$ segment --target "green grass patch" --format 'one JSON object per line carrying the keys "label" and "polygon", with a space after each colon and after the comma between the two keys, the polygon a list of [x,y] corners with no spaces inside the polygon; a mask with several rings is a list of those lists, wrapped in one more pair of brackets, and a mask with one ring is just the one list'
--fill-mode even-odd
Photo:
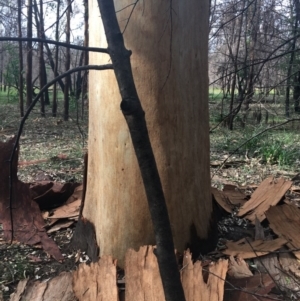
{"label": "green grass patch", "polygon": [[12,88],[8,89],[8,87],[5,92],[2,88],[2,91],[0,91],[0,104],[4,104],[16,102],[18,101],[18,93],[16,89]]}
{"label": "green grass patch", "polygon": [[231,131],[224,129],[211,134],[211,149],[215,152],[223,152],[232,153],[237,149],[236,154],[243,157],[254,158],[258,158],[262,164],[276,164],[280,166],[290,167],[294,167],[300,163],[299,159],[300,157],[300,134],[291,131],[281,130],[270,131],[258,136],[255,136],[265,128],[261,127],[252,130],[248,129],[241,131]]}

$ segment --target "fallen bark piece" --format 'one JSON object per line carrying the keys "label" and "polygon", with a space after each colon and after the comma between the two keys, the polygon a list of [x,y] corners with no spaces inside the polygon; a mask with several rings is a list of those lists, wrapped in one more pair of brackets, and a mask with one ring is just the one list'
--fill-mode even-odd
{"label": "fallen bark piece", "polygon": [[254,192],[251,197],[250,200],[245,203],[239,210],[238,215],[240,217],[242,216],[248,219],[254,223],[256,217],[261,222],[266,218],[265,213],[271,206],[275,206],[279,202],[286,192],[292,185],[292,181],[288,181],[282,178],[276,179],[272,177],[268,177],[270,178],[265,179]]}
{"label": "fallen bark piece", "polygon": [[224,187],[223,191],[221,191],[213,187],[212,188],[212,193],[215,199],[220,206],[226,211],[230,213],[232,213],[232,212],[235,207],[244,205],[246,202],[246,195],[239,190],[238,189],[235,185],[227,184]]}
{"label": "fallen bark piece", "polygon": [[48,281],[30,281],[26,279],[19,282],[16,292],[11,295],[10,301],[28,301],[26,300],[35,301],[51,301],[55,300],[64,301],[77,301],[72,288],[72,282],[73,276],[71,272],[63,272],[58,276]]}
{"label": "fallen bark piece", "polygon": [[224,185],[223,191],[230,201],[231,204],[236,206],[240,206],[244,205],[247,201],[247,197],[242,191],[239,187],[229,184],[225,184],[227,185]]}
{"label": "fallen bark piece", "polygon": [[83,186],[82,184],[78,186],[74,189],[74,190],[73,194],[70,196],[66,202],[66,204],[72,203],[73,202],[77,200],[82,200],[83,192]]}
{"label": "fallen bark piece", "polygon": [[253,258],[265,255],[269,253],[277,250],[287,243],[287,240],[284,238],[279,238],[272,240],[265,241],[261,240],[257,240],[252,242],[248,241],[244,238],[236,242],[228,241],[226,244],[226,249],[221,251],[223,254],[231,256],[238,256],[241,258],[246,259]]}
{"label": "fallen bark piece", "polygon": [[72,194],[73,194],[74,190],[79,184],[75,183],[63,183],[44,181],[42,181],[37,183],[31,184],[30,188],[31,190],[34,201],[37,202],[41,209],[42,210],[46,210],[55,208],[65,203]]}
{"label": "fallen bark piece", "polygon": [[27,284],[29,280],[30,279],[24,279],[20,281],[19,282],[17,286],[16,290],[12,295],[11,293],[10,301],[17,301],[21,300],[21,297],[25,290]]}
{"label": "fallen bark piece", "polygon": [[292,254],[285,252],[281,253],[279,253],[279,270],[281,274],[280,280],[280,284],[282,288],[286,291],[299,291],[300,268],[300,264],[298,259]]}
{"label": "fallen bark piece", "polygon": [[78,301],[93,301],[97,300],[102,301],[118,301],[118,290],[116,282],[116,263],[111,256],[103,256],[99,261],[95,263],[91,263],[90,265],[84,264],[80,264],[77,271],[74,272],[73,281],[73,289]]}
{"label": "fallen bark piece", "polygon": [[[252,261],[256,268],[255,270],[260,274],[269,273],[267,274],[271,275],[273,280],[276,285],[276,292],[281,295],[280,299],[285,301],[288,293],[291,297],[291,292],[294,292],[295,296],[299,297],[299,266],[298,259],[292,254],[286,252],[288,252],[287,248],[281,248],[280,253],[275,253],[269,254],[260,258],[256,258]],[[296,272],[296,274],[293,273]]]}
{"label": "fallen bark piece", "polygon": [[249,269],[248,265],[245,261],[245,260],[239,257],[238,256],[235,260],[233,256],[230,256],[229,261],[228,275],[232,277],[233,278],[244,278],[248,277],[253,276],[252,272]]}
{"label": "fallen bark piece", "polygon": [[228,278],[226,282],[225,287],[224,301],[259,301],[267,301],[282,300],[276,296],[266,295],[270,293],[271,289],[275,287],[275,284],[272,278],[269,274],[258,274],[251,277],[236,279],[232,278]]}
{"label": "fallen bark piece", "polygon": [[55,223],[51,228],[47,230],[47,232],[48,234],[58,231],[58,230],[70,227],[73,223],[74,225],[75,220],[71,221],[67,220],[68,221],[63,221]]}
{"label": "fallen bark piece", "polygon": [[[272,207],[265,213],[270,224],[270,228],[279,236],[284,238],[288,241],[287,246],[291,249],[300,249],[300,238],[299,234],[300,230],[300,210],[296,206],[292,205],[288,205],[284,204],[285,205]],[[300,251],[293,251],[294,255],[300,260]]]}
{"label": "fallen bark piece", "polygon": [[79,199],[77,200],[76,200],[71,203],[64,205],[61,206],[53,210],[53,214],[48,217],[50,219],[60,219],[74,217],[78,217],[81,203],[81,200]]}
{"label": "fallen bark piece", "polygon": [[[58,261],[63,261],[64,258],[55,242],[50,238],[48,236],[45,229],[45,223],[42,217],[39,207],[30,197],[29,186],[19,181],[13,184],[15,192],[18,197],[14,197],[12,209],[13,225],[13,238],[19,242],[31,245],[36,245],[40,243],[46,252]],[[5,210],[0,210],[0,220],[3,224],[4,238],[7,242],[11,240],[12,230],[8,202],[6,202]]]}
{"label": "fallen bark piece", "polygon": [[229,199],[224,192],[221,191],[216,188],[212,187],[212,193],[216,201],[223,209],[229,213],[232,213],[232,211],[234,207],[231,203]]}
{"label": "fallen bark piece", "polygon": [[64,259],[56,243],[50,238],[48,236],[45,229],[45,223],[38,205],[33,200],[30,192],[29,185],[18,180],[17,175],[17,169],[18,153],[16,152],[12,168],[12,194],[11,203],[10,205],[9,178],[10,174],[9,169],[9,160],[14,144],[15,138],[5,143],[0,142],[0,215],[0,222],[3,226],[4,241],[11,241],[12,238],[22,243],[31,245],[42,244],[43,249],[57,260],[61,261]]}
{"label": "fallen bark piece", "polygon": [[224,291],[224,286],[226,275],[228,268],[228,260],[219,260],[218,262],[210,264],[208,270],[208,277],[207,281],[204,281],[203,274],[203,269],[202,264],[199,260],[193,263],[191,254],[188,249],[184,254],[183,261],[183,267],[181,273],[182,283],[185,295],[186,301],[196,301],[200,300],[219,301],[223,301]]}

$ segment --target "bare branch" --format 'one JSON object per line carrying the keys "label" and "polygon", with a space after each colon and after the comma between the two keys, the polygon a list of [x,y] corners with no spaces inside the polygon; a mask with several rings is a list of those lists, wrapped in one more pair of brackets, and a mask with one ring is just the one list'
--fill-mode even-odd
{"label": "bare branch", "polygon": [[58,46],[67,47],[74,49],[86,51],[96,52],[107,53],[108,55],[108,49],[106,48],[90,47],[86,47],[78,45],[70,44],[47,39],[35,38],[30,38],[24,37],[20,38],[14,37],[0,37],[0,41],[24,41],[41,42],[49,44],[53,44]]}

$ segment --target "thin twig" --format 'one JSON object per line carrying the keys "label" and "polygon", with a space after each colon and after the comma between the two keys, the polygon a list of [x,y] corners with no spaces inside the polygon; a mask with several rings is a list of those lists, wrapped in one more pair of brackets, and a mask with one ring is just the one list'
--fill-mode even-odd
{"label": "thin twig", "polygon": [[136,0],[136,2],[132,4],[130,4],[130,6],[133,5],[133,7],[130,13],[124,28],[122,32],[122,34],[124,34],[126,30],[132,15],[136,6],[139,1],[140,0]]}

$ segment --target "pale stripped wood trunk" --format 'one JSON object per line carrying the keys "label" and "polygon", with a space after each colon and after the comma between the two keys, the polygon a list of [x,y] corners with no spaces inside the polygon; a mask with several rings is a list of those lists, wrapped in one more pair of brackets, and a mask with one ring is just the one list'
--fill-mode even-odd
{"label": "pale stripped wood trunk", "polygon": [[[176,248],[182,252],[190,239],[194,228],[201,239],[206,237],[209,225],[211,210],[211,200],[209,166],[208,103],[207,42],[208,14],[208,0],[193,0],[183,3],[179,0],[165,2],[159,1],[138,1],[124,34],[125,46],[132,51],[131,61],[135,81],[146,117],[149,133],[165,193]],[[129,247],[135,248],[145,244],[155,244],[150,216],[143,185],[127,126],[120,108],[121,99],[113,71],[94,72],[90,70],[89,83],[89,110],[90,108],[88,182],[83,216],[95,224],[97,240],[101,255],[110,254],[119,260],[119,264],[123,265],[124,254]],[[106,47],[106,41],[96,0],[89,0],[90,22],[90,46]],[[121,29],[125,28],[132,6],[130,0],[116,0],[115,4]],[[90,53],[90,64],[105,64],[109,62],[109,55]]]}

